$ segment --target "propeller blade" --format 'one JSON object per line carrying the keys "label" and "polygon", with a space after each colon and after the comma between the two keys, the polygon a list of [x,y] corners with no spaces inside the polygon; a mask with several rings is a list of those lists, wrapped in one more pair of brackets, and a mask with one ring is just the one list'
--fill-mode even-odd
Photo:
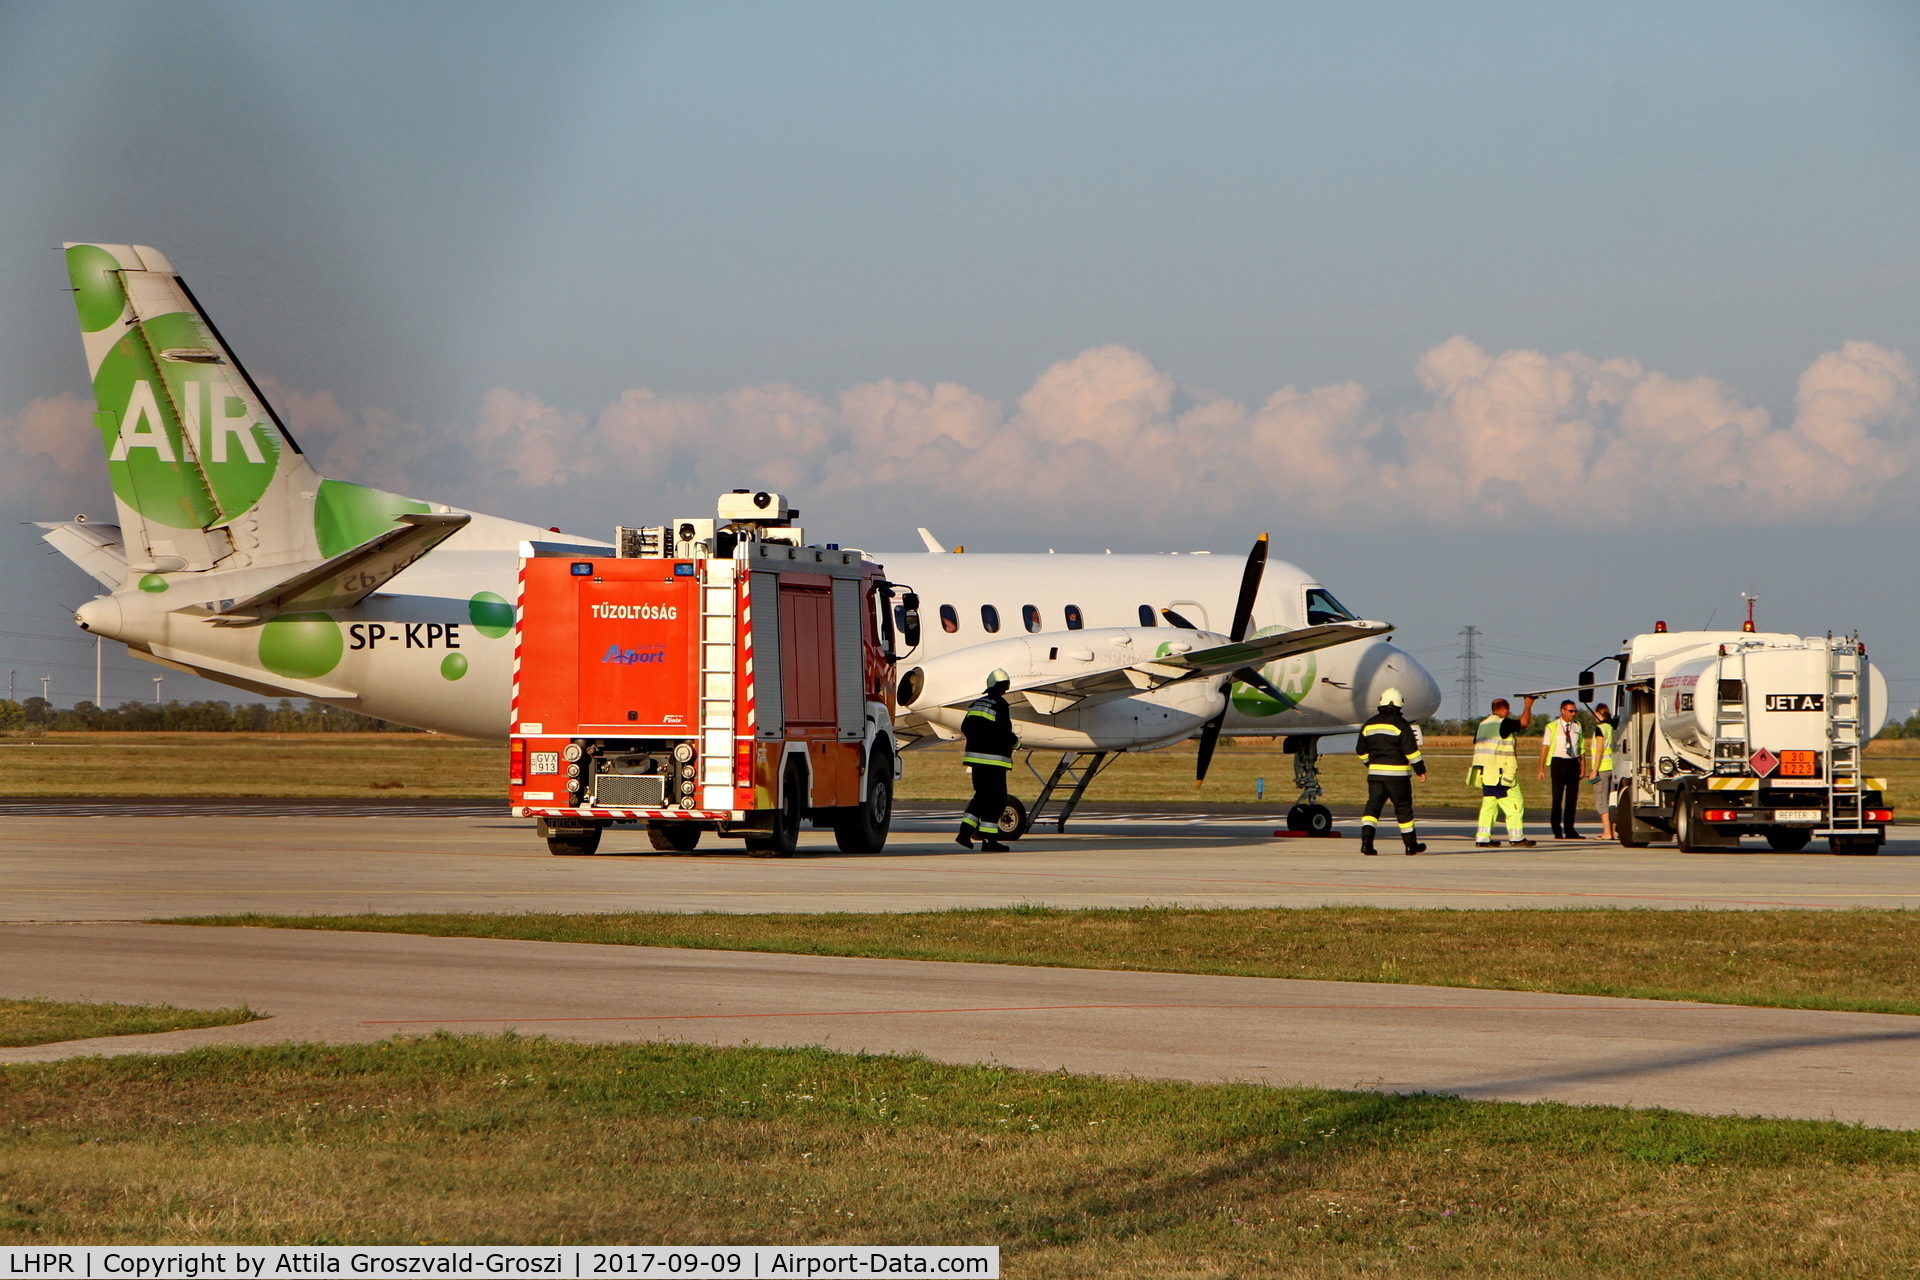
{"label": "propeller blade", "polygon": [[1283,705],[1287,704],[1290,700],[1258,671],[1252,668],[1241,668],[1233,673],[1233,679],[1256,689]]}
{"label": "propeller blade", "polygon": [[1196,788],[1204,784],[1225,718],[1225,709],[1203,725],[1199,743],[1196,768]]}
{"label": "propeller blade", "polygon": [[1247,558],[1229,637],[1236,642],[1245,640],[1251,628],[1254,608],[1266,565],[1269,543],[1268,534],[1263,532],[1254,545]]}
{"label": "propeller blade", "polygon": [[1159,612],[1174,626],[1191,630],[1203,630],[1178,613],[1170,609],[1163,608]]}

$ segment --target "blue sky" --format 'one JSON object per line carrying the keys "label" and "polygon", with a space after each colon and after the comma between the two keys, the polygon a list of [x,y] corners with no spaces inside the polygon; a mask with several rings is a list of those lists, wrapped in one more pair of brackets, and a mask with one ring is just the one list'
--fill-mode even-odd
{"label": "blue sky", "polygon": [[[374,483],[589,532],[663,503],[695,511],[722,477],[703,450],[654,438],[689,420],[709,439],[851,512],[842,540],[903,547],[921,522],[973,547],[1242,548],[1259,530],[1370,613],[1391,618],[1446,682],[1460,625],[1507,637],[1513,682],[1543,682],[1663,613],[1731,614],[1751,587],[1772,626],[1866,630],[1904,698],[1920,703],[1920,651],[1905,583],[1915,529],[1912,359],[1920,359],[1920,10],[1908,4],[772,5],[183,4],[0,5],[0,413],[11,475],[0,496],[19,547],[0,566],[0,660],[85,664],[64,613],[88,588],[15,523],[103,505],[97,462],[22,439],[29,406],[86,393],[84,369],[55,245],[70,238],[155,244],[169,254],[251,367],[283,388],[307,448]],[[122,660],[108,697],[150,689],[148,669]]]}

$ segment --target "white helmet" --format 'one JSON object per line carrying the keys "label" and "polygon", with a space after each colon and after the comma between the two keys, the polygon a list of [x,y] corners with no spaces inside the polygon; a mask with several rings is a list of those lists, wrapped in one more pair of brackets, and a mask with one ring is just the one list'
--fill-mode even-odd
{"label": "white helmet", "polygon": [[1396,687],[1389,687],[1380,695],[1379,702],[1380,706],[1404,707],[1404,697],[1401,691]]}
{"label": "white helmet", "polygon": [[994,685],[1010,684],[1010,676],[1005,669],[996,668],[986,676],[986,688],[991,689]]}

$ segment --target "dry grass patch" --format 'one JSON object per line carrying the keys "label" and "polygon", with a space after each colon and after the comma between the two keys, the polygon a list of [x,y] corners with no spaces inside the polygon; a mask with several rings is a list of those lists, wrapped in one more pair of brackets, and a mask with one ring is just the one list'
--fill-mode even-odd
{"label": "dry grass patch", "polygon": [[58,733],[0,741],[0,796],[225,797],[377,797],[388,798],[482,797],[506,799],[506,751],[502,745],[428,735],[356,734],[121,733],[117,734]]}
{"label": "dry grass patch", "polygon": [[71,1040],[231,1025],[252,1021],[261,1016],[246,1008],[210,1010],[181,1009],[165,1005],[132,1005],[28,999],[0,999],[0,1047],[17,1047]]}
{"label": "dry grass patch", "polygon": [[1656,1112],[1038,1075],[817,1051],[668,1045],[579,1046],[524,1039],[435,1037],[362,1046],[235,1049],[0,1068],[0,1242],[245,1242],[998,1243],[1009,1276],[1653,1276],[1908,1275],[1920,1261],[1920,1136],[1827,1124],[1708,1118]]}
{"label": "dry grass patch", "polygon": [[1070,909],[1019,907],[900,913],[371,914],[346,916],[236,916],[183,918],[172,923],[280,927],[1269,977],[1422,984],[1920,1015],[1920,911],[1693,911],[1607,908],[1471,910],[1350,907],[1227,909],[1160,908]]}

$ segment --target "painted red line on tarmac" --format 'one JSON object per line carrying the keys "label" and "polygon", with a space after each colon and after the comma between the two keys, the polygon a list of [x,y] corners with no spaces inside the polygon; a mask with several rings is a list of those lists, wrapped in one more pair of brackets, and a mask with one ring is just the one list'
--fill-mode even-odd
{"label": "painted red line on tarmac", "polygon": [[[917,1014],[991,1013],[1108,1010],[1180,1010],[1298,1011],[1303,1010],[1353,1011],[1492,1011],[1515,1012],[1558,1011],[1623,1012],[1617,1005],[1583,1005],[1344,1004],[1150,1004],[1114,1003],[1040,1006],[1016,1006],[663,1015],[584,1015],[576,1017],[513,1018],[509,1017],[440,1019],[430,1018],[363,1020],[359,1025],[510,1023],[551,1023],[599,1021],[727,1020],[740,1019],[887,1016]],[[1631,1011],[1742,1010],[1748,1006],[1703,1005],[1666,1002],[1630,1007]]]}

